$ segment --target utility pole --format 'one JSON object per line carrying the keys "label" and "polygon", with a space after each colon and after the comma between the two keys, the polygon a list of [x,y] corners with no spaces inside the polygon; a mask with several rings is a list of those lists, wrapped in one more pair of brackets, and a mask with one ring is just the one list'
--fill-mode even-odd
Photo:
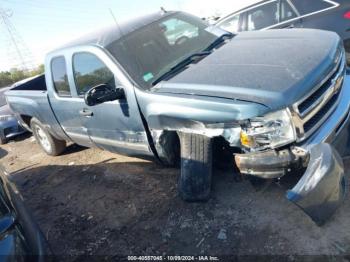
{"label": "utility pole", "polygon": [[6,42],[9,57],[9,61],[14,61],[14,63],[10,65],[17,68],[28,71],[34,69],[35,67],[33,63],[34,59],[32,54],[21,37],[17,31],[15,27],[10,20],[12,13],[10,10],[6,10],[0,7],[0,25],[5,31],[5,38],[7,38],[7,44]]}

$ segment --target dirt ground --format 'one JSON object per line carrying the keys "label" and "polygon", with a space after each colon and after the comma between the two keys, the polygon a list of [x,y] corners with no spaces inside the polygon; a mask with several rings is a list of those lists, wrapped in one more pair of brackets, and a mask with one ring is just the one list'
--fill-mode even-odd
{"label": "dirt ground", "polygon": [[328,223],[322,227],[318,227],[300,210],[285,199],[286,185],[273,183],[261,188],[253,187],[249,181],[236,182],[232,174],[215,171],[212,198],[208,203],[185,203],[178,198],[176,189],[179,170],[163,168],[155,163],[140,159],[127,157],[95,149],[87,149],[72,145],[63,156],[51,157],[44,154],[32,137],[26,135],[1,147],[8,152],[0,161],[12,174],[12,179],[16,184],[50,244],[54,254],[69,256],[74,260],[77,256],[92,254],[114,256],[137,255],[286,255],[293,260],[294,255],[350,255],[350,204],[349,197]]}

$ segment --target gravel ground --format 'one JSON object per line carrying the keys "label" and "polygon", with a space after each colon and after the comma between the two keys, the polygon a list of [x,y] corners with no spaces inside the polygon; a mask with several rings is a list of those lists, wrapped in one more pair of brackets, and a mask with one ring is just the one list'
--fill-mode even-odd
{"label": "gravel ground", "polygon": [[64,155],[57,157],[51,157],[44,154],[31,136],[27,135],[0,147],[8,152],[0,161],[12,173],[12,177],[50,244],[54,253],[75,260],[78,256],[91,255],[121,256],[130,255],[286,255],[290,258],[300,255],[350,255],[350,208],[349,195],[343,205],[323,227],[318,227],[300,210],[284,198],[285,192],[290,185],[271,183],[259,188],[255,187],[248,181],[237,182],[232,174],[215,170],[212,197],[208,203],[184,203],[177,196],[176,183],[180,170],[163,168],[155,163],[140,159],[132,158],[95,149],[86,149],[72,144]]}

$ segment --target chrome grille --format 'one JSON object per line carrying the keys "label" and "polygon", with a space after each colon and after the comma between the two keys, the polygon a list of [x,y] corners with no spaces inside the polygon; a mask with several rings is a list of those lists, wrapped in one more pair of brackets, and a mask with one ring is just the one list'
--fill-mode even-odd
{"label": "chrome grille", "polygon": [[346,71],[346,61],[344,52],[339,51],[334,63],[334,68],[321,83],[316,86],[308,95],[293,105],[291,111],[299,142],[307,138],[324,122],[335,109],[339,102],[341,88],[342,88]]}

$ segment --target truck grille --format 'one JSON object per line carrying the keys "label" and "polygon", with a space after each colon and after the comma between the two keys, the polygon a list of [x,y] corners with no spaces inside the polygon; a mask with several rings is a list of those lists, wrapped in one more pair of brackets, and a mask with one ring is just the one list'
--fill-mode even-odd
{"label": "truck grille", "polygon": [[308,137],[327,119],[337,106],[339,102],[340,93],[342,88],[346,71],[346,61],[344,52],[339,51],[336,59],[334,68],[321,83],[316,86],[306,97],[294,104],[291,110],[292,111],[293,119],[298,137],[298,143]]}

